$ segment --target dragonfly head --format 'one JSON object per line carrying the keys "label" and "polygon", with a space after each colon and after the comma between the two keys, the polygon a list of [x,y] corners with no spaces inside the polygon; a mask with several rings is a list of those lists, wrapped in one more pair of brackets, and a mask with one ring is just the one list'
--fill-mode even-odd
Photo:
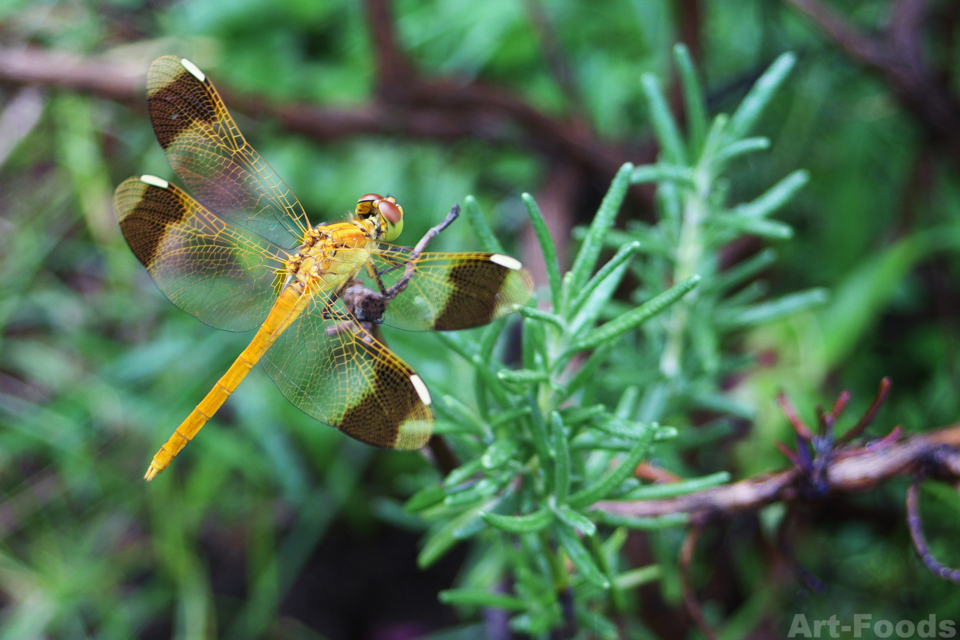
{"label": "dragonfly head", "polygon": [[394,197],[390,196],[384,197],[377,194],[368,194],[363,196],[358,200],[355,211],[358,218],[362,221],[375,222],[375,228],[379,228],[381,239],[390,242],[399,236],[403,227],[403,207],[397,203]]}

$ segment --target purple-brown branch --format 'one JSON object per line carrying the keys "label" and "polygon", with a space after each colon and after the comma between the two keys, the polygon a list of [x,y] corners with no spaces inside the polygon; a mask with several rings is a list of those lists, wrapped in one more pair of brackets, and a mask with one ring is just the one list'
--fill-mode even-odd
{"label": "purple-brown branch", "polygon": [[[954,482],[960,480],[960,424],[916,436],[898,442],[884,441],[835,450],[833,460],[826,473],[827,489],[833,493],[848,493],[864,491],[892,478],[912,475],[923,467],[936,479]],[[800,470],[794,469],[757,476],[724,486],[712,488],[669,499],[636,501],[600,501],[593,507],[610,513],[641,517],[653,517],[679,513],[689,514],[695,522],[726,518],[745,511],[754,511],[773,502],[788,502],[806,499],[801,484],[805,479]]]}

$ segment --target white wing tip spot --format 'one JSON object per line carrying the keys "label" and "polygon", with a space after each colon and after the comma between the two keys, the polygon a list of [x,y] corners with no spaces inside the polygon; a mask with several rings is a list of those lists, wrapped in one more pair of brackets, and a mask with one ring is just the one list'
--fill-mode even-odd
{"label": "white wing tip spot", "polygon": [[140,177],[141,182],[163,189],[167,189],[169,186],[168,182],[158,177],[151,175],[147,175],[145,174]]}
{"label": "white wing tip spot", "polygon": [[490,261],[500,265],[508,269],[516,271],[520,270],[522,266],[521,262],[512,257],[500,254],[492,254],[490,257]]}
{"label": "white wing tip spot", "polygon": [[409,378],[422,402],[429,407],[432,403],[432,400],[425,384],[418,375],[414,374]]}
{"label": "white wing tip spot", "polygon": [[180,61],[183,67],[200,81],[203,82],[205,81],[205,74],[195,65],[190,61],[184,58]]}

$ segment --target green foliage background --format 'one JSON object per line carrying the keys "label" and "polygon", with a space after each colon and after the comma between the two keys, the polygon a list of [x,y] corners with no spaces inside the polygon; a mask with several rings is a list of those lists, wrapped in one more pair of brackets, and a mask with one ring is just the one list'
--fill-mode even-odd
{"label": "green foliage background", "polygon": [[[458,559],[426,575],[415,569],[415,538],[396,527],[415,525],[390,505],[422,486],[432,471],[420,457],[372,450],[304,417],[283,398],[259,368],[169,471],[148,486],[140,480],[149,458],[250,338],[211,330],[172,306],[155,288],[120,236],[109,202],[115,184],[136,172],[171,176],[144,112],[89,96],[50,90],[36,124],[0,167],[0,637],[363,637],[410,622],[418,633],[459,625],[453,612],[434,602],[437,590],[450,586]],[[900,423],[910,433],[953,423],[958,416],[957,293],[960,192],[956,166],[931,152],[921,130],[884,83],[850,63],[788,6],[761,0],[703,2],[703,75],[710,112],[731,111],[758,75],[784,50],[798,52],[797,65],[755,131],[775,141],[769,151],[740,158],[730,167],[731,202],[750,200],[796,168],[808,170],[810,182],[778,216],[796,230],[790,241],[763,241],[781,256],[762,278],[772,296],[822,286],[832,291],[827,305],[737,334],[724,348],[766,356],[731,387],[727,397],[750,410],[739,433],[682,461],[696,475],[725,470],[736,479],[787,465],[772,445],[791,433],[771,401],[784,388],[812,424],[814,404],[828,404],[843,387],[854,392],[849,421],[867,406],[882,375],[893,377],[894,393],[874,428],[877,435]],[[362,4],[336,1],[26,2],[0,1],[0,42],[7,47],[36,46],[143,63],[167,52],[195,60],[219,86],[279,101],[355,106],[373,99],[374,62]],[[855,612],[892,620],[955,616],[959,591],[926,572],[914,558],[902,518],[903,484],[893,483],[861,496],[838,499],[807,515],[791,553],[826,586],[820,593],[807,590],[795,574],[763,563],[782,511],[775,507],[711,530],[698,549],[696,576],[709,617],[730,638],[773,627],[785,634],[794,613],[850,620]],[[527,221],[520,193],[537,193],[550,165],[529,149],[465,140],[441,143],[399,138],[355,138],[319,147],[269,121],[238,118],[247,137],[292,187],[314,220],[339,218],[363,192],[391,192],[405,205],[407,240],[415,239],[471,193],[511,254],[520,255],[514,238]],[[679,4],[654,0],[619,0],[606,3],[544,2],[574,77],[587,121],[606,140],[646,140],[652,130],[641,75],[650,72],[670,83]],[[423,73],[479,78],[509,89],[558,118],[573,108],[549,73],[523,2],[399,1],[394,8],[402,43]],[[461,398],[474,375],[439,337],[387,331],[388,343],[418,371],[435,394]],[[667,530],[645,539],[664,576],[633,596],[637,637],[654,637],[659,619],[684,615],[674,567],[681,533]],[[950,542],[960,502],[953,491],[928,484],[923,509],[938,558],[960,563]],[[368,598],[351,620],[328,612],[310,596],[390,565],[390,579],[349,591]],[[865,29],[881,25],[889,3],[865,0],[837,7]],[[440,251],[479,248],[471,227],[458,222],[435,242]],[[651,217],[635,202],[626,204],[619,221]],[[338,574],[324,569],[338,553],[354,560]],[[7,105],[20,89],[7,85],[0,96]],[[630,383],[610,377],[611,396]],[[956,63],[955,48],[935,53]]]}

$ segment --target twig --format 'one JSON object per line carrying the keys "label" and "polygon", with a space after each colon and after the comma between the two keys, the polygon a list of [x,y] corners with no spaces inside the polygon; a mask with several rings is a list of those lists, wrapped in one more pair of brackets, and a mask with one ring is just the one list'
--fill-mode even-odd
{"label": "twig", "polygon": [[543,57],[551,74],[570,106],[568,110],[582,119],[585,112],[583,106],[579,87],[570,65],[565,57],[561,43],[552,20],[541,0],[524,0],[523,4],[529,21],[538,39]]}
{"label": "twig", "polygon": [[919,490],[920,476],[909,486],[906,497],[907,523],[916,552],[926,567],[935,574],[947,580],[954,582],[960,582],[960,569],[950,569],[935,559],[930,551],[922,531],[922,523],[919,511]]}
{"label": "twig", "polygon": [[881,381],[877,394],[872,404],[857,424],[836,441],[839,444],[849,442],[861,434],[872,421],[888,395],[891,387],[891,381],[889,377],[884,377]]}
{"label": "twig", "polygon": [[[238,94],[217,86],[229,108],[256,118],[269,117],[277,120],[284,129],[323,142],[365,135],[396,135],[445,141],[467,138],[528,149],[550,159],[563,158],[584,168],[598,180],[608,181],[622,164],[628,161],[640,163],[654,160],[654,148],[651,143],[631,144],[600,141],[588,128],[563,120],[554,119],[506,91],[483,84],[449,80],[429,81],[416,79],[397,84],[370,103],[349,108],[325,108],[300,104],[276,104],[262,97]],[[0,83],[58,88],[90,94],[131,105],[145,107],[144,74],[149,64],[149,59],[122,62],[37,48],[0,48]],[[400,63],[392,62],[391,69],[401,68]]]}
{"label": "twig", "polygon": [[960,163],[960,100],[947,83],[941,80],[924,55],[922,32],[926,11],[926,0],[899,0],[893,8],[886,33],[881,36],[871,36],[860,32],[817,0],[784,0],[805,14],[841,49],[853,59],[871,68],[884,76],[904,105],[927,131],[933,141],[943,144],[951,153],[955,162]]}
{"label": "twig", "polygon": [[689,572],[694,552],[701,530],[700,526],[694,525],[689,531],[682,545],[679,558],[680,579],[684,597],[684,603],[689,614],[700,631],[710,640],[718,640],[717,634],[704,620],[701,607],[691,584]]}
{"label": "twig", "polygon": [[777,402],[783,412],[799,437],[807,441],[811,441],[814,437],[812,432],[803,422],[799,416],[797,410],[782,391],[777,397]]}

